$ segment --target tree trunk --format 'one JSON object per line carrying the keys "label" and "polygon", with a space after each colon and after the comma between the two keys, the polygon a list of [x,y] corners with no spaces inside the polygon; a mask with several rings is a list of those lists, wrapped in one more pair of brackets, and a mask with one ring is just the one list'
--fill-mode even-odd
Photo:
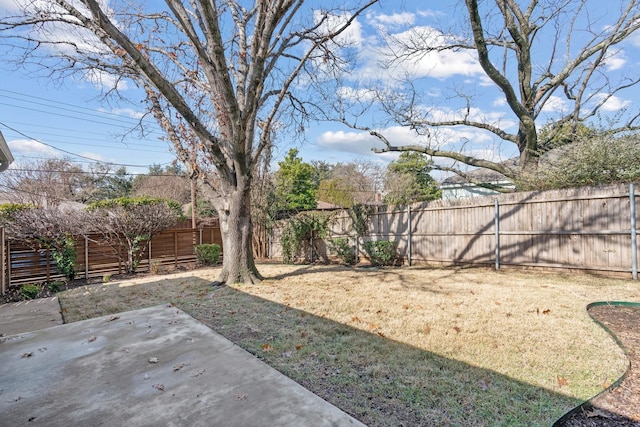
{"label": "tree trunk", "polygon": [[250,191],[240,191],[238,186],[238,190],[234,191],[226,198],[227,202],[218,209],[223,246],[223,268],[214,284],[253,283],[258,283],[262,278],[255,265],[252,247],[252,225],[250,203]]}

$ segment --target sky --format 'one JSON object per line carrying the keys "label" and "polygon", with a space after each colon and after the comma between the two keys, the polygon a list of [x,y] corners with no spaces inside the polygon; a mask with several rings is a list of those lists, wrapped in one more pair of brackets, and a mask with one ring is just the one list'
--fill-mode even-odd
{"label": "sky", "polygon": [[[132,96],[131,102],[107,103],[100,99],[103,87],[93,82],[76,78],[63,81],[53,81],[34,69],[14,69],[3,63],[0,67],[0,129],[15,158],[14,168],[29,161],[53,157],[67,157],[88,167],[96,161],[112,163],[114,168],[125,166],[131,173],[145,173],[151,164],[169,165],[175,158],[153,119],[142,115],[143,105],[137,95]],[[348,37],[357,44],[361,61],[353,77],[353,81],[374,76],[380,81],[392,81],[401,74],[414,77],[419,87],[433,103],[433,113],[445,117],[454,115],[460,105],[449,103],[446,88],[461,87],[473,90],[480,101],[470,113],[494,118],[512,131],[516,123],[506,110],[504,99],[483,73],[475,58],[465,52],[445,52],[428,56],[399,67],[383,70],[379,66],[382,45],[380,34],[390,34],[401,40],[410,30],[423,29],[432,37],[443,37],[435,29],[455,26],[462,11],[460,5],[454,7],[455,0],[434,2],[413,0],[397,1],[383,0],[357,20],[349,31]],[[322,160],[331,163],[367,160],[384,164],[395,158],[397,154],[374,154],[370,148],[381,145],[365,133],[352,130],[338,123],[312,123],[306,131],[303,140],[281,141],[274,154],[276,162],[284,157],[290,148],[298,148],[304,161]],[[485,134],[468,130],[450,129],[443,131],[448,144],[466,149],[491,159],[505,159],[516,155],[516,150]],[[635,36],[622,45],[614,57],[609,59],[608,68],[612,72],[637,69],[640,61],[640,36]],[[603,110],[613,112],[623,107],[636,108],[640,102],[640,90],[632,89],[610,99]],[[380,122],[379,126],[398,143],[413,143],[417,138],[407,129]],[[559,98],[548,103],[549,113],[569,107]],[[0,11],[9,4],[13,0],[0,0]],[[136,127],[141,122],[145,131],[142,135]]]}

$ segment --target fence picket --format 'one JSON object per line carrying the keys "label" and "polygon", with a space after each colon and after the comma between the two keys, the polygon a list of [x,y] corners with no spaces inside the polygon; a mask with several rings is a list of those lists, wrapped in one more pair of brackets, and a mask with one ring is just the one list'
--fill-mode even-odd
{"label": "fence picket", "polygon": [[[47,281],[63,278],[52,261],[48,250],[42,251],[35,250],[19,242],[3,239],[2,284],[2,296],[8,287],[28,283]],[[193,249],[194,236],[199,233],[201,243],[216,243],[222,245],[222,241],[219,227],[206,227],[197,229],[181,228],[164,231],[153,237],[149,245],[147,259],[141,261],[138,270],[150,270],[153,262],[166,265],[171,264],[177,266],[182,263],[194,262],[196,258]],[[122,272],[122,264],[109,248],[97,242],[89,237],[79,238],[76,242],[77,255],[76,264],[76,270],[86,278],[99,277],[105,274],[114,274]]]}

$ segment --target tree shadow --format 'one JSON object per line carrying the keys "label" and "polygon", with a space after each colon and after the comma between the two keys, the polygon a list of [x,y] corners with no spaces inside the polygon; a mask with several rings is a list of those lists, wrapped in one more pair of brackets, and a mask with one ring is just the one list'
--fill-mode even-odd
{"label": "tree shadow", "polygon": [[[623,275],[631,270],[631,245],[629,241],[629,199],[624,187],[608,188],[579,189],[562,193],[533,192],[499,196],[499,243],[498,266],[537,267]],[[412,236],[411,257],[414,264],[440,265],[465,265],[470,264],[490,266],[496,264],[496,247],[494,197],[485,197],[472,200],[433,202],[411,210],[412,228],[407,230],[407,210],[376,214],[371,231],[371,238],[389,238],[397,240],[400,257],[407,261],[409,254],[408,233]]]}
{"label": "tree shadow", "polygon": [[[252,295],[239,288],[224,286],[210,288],[210,279],[196,276],[186,285],[183,278],[162,279],[133,286],[99,285],[75,294],[79,300],[92,294],[87,307],[105,304],[89,317],[113,314],[123,311],[166,303],[172,303],[198,320],[321,397],[370,426],[408,426],[429,425],[448,426],[504,425],[549,426],[582,401],[552,391],[519,381],[493,371],[448,358],[386,337],[382,333],[359,329],[301,310]],[[63,311],[83,316],[74,305],[76,296],[62,294],[60,298]],[[310,270],[310,266],[297,274]],[[335,269],[347,269],[336,265]]]}
{"label": "tree shadow", "polygon": [[199,306],[178,306],[224,336],[321,397],[370,426],[466,425],[507,425],[548,426],[581,401],[507,377],[498,373],[444,357],[385,337],[381,334],[365,331],[228,287],[222,287],[215,291],[211,299]]}

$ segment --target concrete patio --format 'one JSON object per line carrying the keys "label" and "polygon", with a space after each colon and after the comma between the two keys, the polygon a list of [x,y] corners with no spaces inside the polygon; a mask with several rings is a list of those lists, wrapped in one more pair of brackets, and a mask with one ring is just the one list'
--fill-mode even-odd
{"label": "concrete patio", "polygon": [[[8,335],[21,315],[20,310],[9,311],[7,306],[0,311],[0,355],[0,424],[15,426],[246,426],[363,426],[357,420],[320,398],[173,306],[157,306],[94,319]],[[40,327],[52,321],[50,314],[39,316],[43,322],[32,327]],[[25,305],[21,311],[33,310]]]}

